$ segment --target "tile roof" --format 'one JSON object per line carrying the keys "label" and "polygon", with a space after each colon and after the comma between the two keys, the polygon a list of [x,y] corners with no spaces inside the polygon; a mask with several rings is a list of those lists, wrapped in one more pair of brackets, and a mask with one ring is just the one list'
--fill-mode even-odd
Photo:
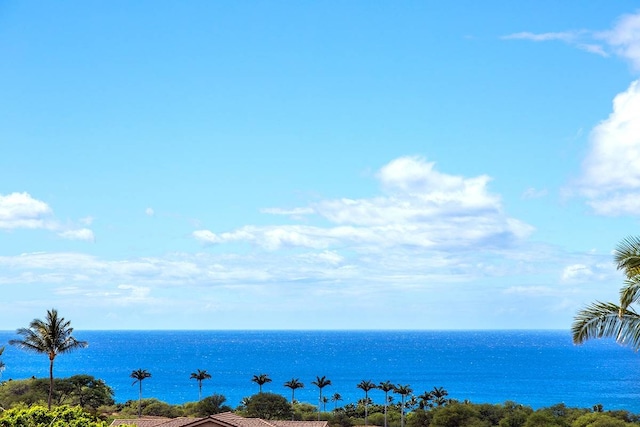
{"label": "tile roof", "polygon": [[139,427],[186,427],[207,426],[230,427],[327,427],[329,422],[323,421],[299,421],[265,420],[258,418],[246,418],[230,412],[225,413],[217,414],[202,418],[183,417],[177,418],[165,418],[161,417],[147,418],[123,419],[116,419],[111,423],[110,427],[115,427],[129,424]]}

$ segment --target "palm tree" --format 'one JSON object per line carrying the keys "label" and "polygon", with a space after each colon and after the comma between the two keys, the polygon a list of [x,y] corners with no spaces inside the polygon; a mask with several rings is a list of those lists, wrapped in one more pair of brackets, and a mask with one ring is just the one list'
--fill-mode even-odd
{"label": "palm tree", "polygon": [[272,382],[272,379],[266,374],[262,374],[258,375],[254,375],[251,381],[256,382],[259,386],[259,393],[262,393],[262,386],[267,383]]}
{"label": "palm tree", "polygon": [[329,401],[329,398],[325,396],[323,396],[322,399],[323,408],[323,412],[326,412],[326,405]]}
{"label": "palm tree", "polygon": [[624,272],[626,279],[620,291],[620,304],[601,302],[597,301],[579,311],[574,318],[572,326],[572,339],[575,344],[582,344],[590,339],[607,337],[614,338],[618,343],[629,346],[636,351],[640,350],[640,314],[630,305],[640,303],[640,237],[627,237],[620,242],[614,251],[614,259],[618,269]]}
{"label": "palm tree", "polygon": [[368,403],[369,401],[368,396],[368,392],[371,390],[376,388],[375,384],[372,381],[364,380],[357,384],[357,388],[358,388],[362,389],[365,393],[365,398],[364,402],[365,410],[365,417],[364,421],[366,427],[368,424]]}
{"label": "palm tree", "polygon": [[[304,388],[304,383],[300,382],[298,378],[292,378],[291,380],[284,383],[284,386],[291,389],[292,391],[291,403],[292,407],[292,409],[295,401],[295,390],[299,388]],[[292,422],[294,419],[295,415],[292,410]]]}
{"label": "palm tree", "polygon": [[206,370],[202,370],[198,369],[196,372],[192,372],[189,379],[193,379],[197,380],[199,388],[199,401],[203,400],[202,399],[201,395],[202,391],[202,381],[207,379],[211,379],[212,377]]}
{"label": "palm tree", "polygon": [[434,397],[432,393],[433,392],[425,391],[424,393],[416,397],[419,399],[419,407],[420,409],[424,409],[428,408],[431,404],[430,402],[433,398]]}
{"label": "palm tree", "polygon": [[398,385],[394,387],[394,392],[401,395],[401,427],[404,427],[405,415],[405,400],[407,395],[411,394],[413,390],[411,389],[409,385]]}
{"label": "palm tree", "polygon": [[47,315],[45,320],[35,319],[31,321],[28,328],[20,328],[15,332],[23,338],[9,340],[9,344],[14,345],[24,350],[41,354],[46,354],[49,359],[49,384],[48,407],[51,410],[51,405],[54,385],[53,374],[54,361],[55,357],[61,354],[67,353],[79,348],[84,348],[88,346],[87,341],[80,341],[72,336],[73,329],[70,325],[70,322],[59,316],[56,309],[47,310]]}
{"label": "palm tree", "polygon": [[331,399],[334,403],[334,413],[337,409],[337,402],[343,400],[342,396],[338,393],[334,393]]}
{"label": "palm tree", "polygon": [[327,386],[331,385],[331,381],[327,379],[326,380],[326,376],[322,376],[322,377],[317,376],[315,381],[311,382],[319,388],[319,393],[318,414],[318,421],[320,421],[320,414],[322,399],[322,389]]}
{"label": "palm tree", "polygon": [[[4,370],[6,365],[5,364],[1,359],[0,362],[0,379],[2,375],[2,373]],[[4,346],[2,347],[0,347],[0,357],[4,351]]]}
{"label": "palm tree", "polygon": [[378,386],[378,388],[384,392],[385,393],[384,406],[384,427],[387,427],[387,415],[389,399],[388,398],[388,393],[393,390],[394,390],[395,386],[389,381],[384,381],[386,382],[380,382]]}
{"label": "palm tree", "polygon": [[441,406],[445,405],[447,401],[446,401],[445,397],[449,394],[448,393],[443,387],[434,387],[433,391],[431,393],[434,402],[437,406]]}
{"label": "palm tree", "polygon": [[131,378],[134,378],[132,385],[139,383],[139,392],[138,413],[138,417],[141,418],[141,411],[142,389],[142,381],[147,378],[151,378],[151,374],[146,370],[142,369],[132,371],[130,375]]}

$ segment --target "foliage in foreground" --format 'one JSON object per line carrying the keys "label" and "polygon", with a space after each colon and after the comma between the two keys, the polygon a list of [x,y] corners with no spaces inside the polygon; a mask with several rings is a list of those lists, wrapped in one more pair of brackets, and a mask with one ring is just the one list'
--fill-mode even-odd
{"label": "foliage in foreground", "polygon": [[46,406],[38,405],[30,407],[21,406],[0,412],[0,427],[107,427],[107,423],[86,412],[79,407],[71,407],[66,405],[55,407],[49,410]]}
{"label": "foliage in foreground", "polygon": [[[114,391],[102,381],[89,375],[76,375],[68,378],[54,380],[54,391],[52,397],[52,403],[56,406],[64,405],[75,406],[80,406],[89,412],[96,413],[99,407],[114,404]],[[19,405],[32,405],[47,402],[49,391],[49,380],[44,378],[32,378],[23,380],[9,380],[0,384],[0,406],[7,409]]]}
{"label": "foliage in foreground", "polygon": [[264,393],[260,392],[246,399],[245,398],[243,407],[239,408],[241,415],[269,420],[289,420],[292,416],[292,408],[288,400],[281,395],[273,393]]}

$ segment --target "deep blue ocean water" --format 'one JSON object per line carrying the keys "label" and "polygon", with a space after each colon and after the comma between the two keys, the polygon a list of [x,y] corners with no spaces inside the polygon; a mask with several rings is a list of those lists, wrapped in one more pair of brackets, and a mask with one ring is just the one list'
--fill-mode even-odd
{"label": "deep blue ocean water", "polygon": [[[327,397],[339,392],[344,399],[339,405],[358,401],[364,394],[355,385],[364,379],[377,383],[388,380],[395,384],[409,384],[417,395],[436,386],[445,388],[453,398],[475,402],[501,403],[510,400],[537,408],[562,402],[570,406],[589,407],[601,402],[606,409],[626,409],[640,414],[640,359],[638,354],[609,340],[594,340],[582,346],[573,345],[568,331],[76,331],[75,336],[90,343],[89,347],[57,358],[55,362],[55,377],[66,377],[77,374],[89,374],[102,379],[114,389],[117,402],[136,399],[138,390],[129,376],[134,369],[147,369],[153,376],[143,382],[143,395],[175,404],[198,400],[197,381],[189,379],[190,373],[205,368],[214,378],[203,382],[203,396],[218,393],[225,395],[230,406],[236,406],[243,397],[256,393],[259,387],[250,380],[255,375],[266,373],[273,379],[262,390],[281,394],[289,399],[292,392],[282,384],[295,376],[306,385],[296,391],[296,400],[317,404],[319,391],[310,383],[318,376],[326,376],[333,383],[322,391]],[[1,380],[48,376],[48,360],[46,356],[29,354],[6,344],[8,340],[17,337],[13,331],[1,331],[0,346],[7,346],[2,359],[7,364]],[[371,391],[370,396],[376,403],[382,403],[384,394],[380,391]]]}

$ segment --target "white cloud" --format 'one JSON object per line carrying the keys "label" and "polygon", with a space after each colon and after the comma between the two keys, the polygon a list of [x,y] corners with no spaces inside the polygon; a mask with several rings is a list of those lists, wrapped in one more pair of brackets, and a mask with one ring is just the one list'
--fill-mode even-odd
{"label": "white cloud", "polygon": [[52,213],[51,208],[45,203],[32,197],[27,192],[19,193],[14,192],[4,196],[0,194],[0,229],[8,229],[27,228],[31,229],[51,227],[50,220]]}
{"label": "white cloud", "polygon": [[[94,241],[94,237],[93,233],[90,229],[86,228],[77,229],[62,225],[54,218],[53,211],[45,202],[35,199],[28,193],[24,192],[20,193],[15,192],[4,196],[0,194],[0,229],[12,230],[17,229],[44,229],[57,232],[60,237],[67,239],[75,240]],[[83,224],[90,225],[94,218],[89,216],[79,220]]]}
{"label": "white cloud", "polygon": [[620,215],[640,215],[640,113],[640,81],[634,81],[626,91],[616,96],[613,102],[613,110],[609,117],[594,128],[591,134],[591,146],[583,165],[582,175],[577,183],[578,191],[587,198],[588,203],[598,214],[611,216]]}
{"label": "white cloud", "polygon": [[[502,211],[500,196],[488,192],[489,177],[485,175],[469,178],[437,172],[434,162],[428,162],[419,157],[400,157],[382,167],[377,176],[385,195],[368,199],[340,199],[320,201],[307,207],[286,211],[307,213],[312,212],[333,225],[328,227],[301,225],[263,226],[245,226],[229,232],[215,233],[209,230],[198,230],[193,232],[193,237],[207,244],[220,244],[234,242],[247,242],[269,250],[297,247],[318,249],[347,248],[363,253],[377,252],[382,249],[405,247],[438,249],[452,247],[468,247],[480,245],[501,246],[526,237],[533,231],[532,227],[516,219],[507,217]],[[272,208],[268,212],[279,212]]]}
{"label": "white cloud", "polygon": [[83,229],[68,230],[57,233],[60,237],[71,240],[79,240],[93,242],[95,241],[95,237],[92,230],[85,228],[81,228]]}
{"label": "white cloud", "polygon": [[145,209],[145,214],[148,216],[154,216],[155,212],[151,207],[149,207]]}

